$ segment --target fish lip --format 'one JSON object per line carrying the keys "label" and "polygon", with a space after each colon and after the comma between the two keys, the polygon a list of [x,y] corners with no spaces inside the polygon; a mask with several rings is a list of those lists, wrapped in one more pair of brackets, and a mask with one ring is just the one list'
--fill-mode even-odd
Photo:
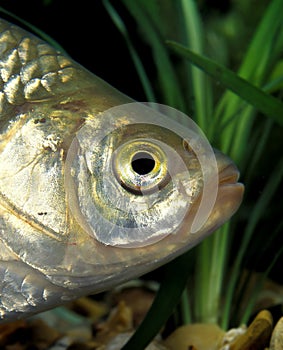
{"label": "fish lip", "polygon": [[219,185],[234,184],[238,183],[239,177],[240,177],[240,173],[237,167],[232,163],[228,165],[223,169],[219,172]]}
{"label": "fish lip", "polygon": [[[196,224],[197,229],[195,229],[195,221],[200,209],[199,203],[198,201],[195,211],[196,212],[191,227],[191,232],[194,233],[198,232],[199,237],[204,237],[213,232],[232,217],[239,208],[242,202],[244,194],[244,185],[238,181],[240,173],[237,167],[229,157],[217,150],[214,150],[218,171],[218,180],[217,178],[218,185],[216,197],[212,209],[208,213],[205,221],[202,226],[198,226],[198,220]],[[207,186],[215,186],[215,182],[210,182]],[[205,209],[205,203],[203,208]]]}
{"label": "fish lip", "polygon": [[238,168],[229,157],[217,150],[214,150],[216,158],[218,169],[219,183],[220,187],[222,185],[229,185],[238,184],[239,176],[240,178],[240,173]]}
{"label": "fish lip", "polygon": [[215,210],[221,212],[223,217],[223,222],[229,219],[239,208],[242,202],[244,195],[244,185],[240,182],[238,182],[240,175],[239,169],[233,162],[230,158],[219,151],[216,151],[215,153],[218,169],[218,191]]}

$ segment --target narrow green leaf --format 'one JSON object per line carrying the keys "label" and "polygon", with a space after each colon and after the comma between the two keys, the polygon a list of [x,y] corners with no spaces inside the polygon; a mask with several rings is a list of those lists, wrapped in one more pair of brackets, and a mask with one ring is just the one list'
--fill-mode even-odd
{"label": "narrow green leaf", "polygon": [[223,285],[224,275],[226,270],[227,250],[229,237],[230,223],[228,222],[217,230],[213,235],[205,239],[198,248],[196,267],[195,286],[198,287],[194,289],[195,297],[195,310],[196,322],[211,323],[218,323],[220,315],[219,311],[221,308],[221,290]]}
{"label": "narrow green leaf", "polygon": [[137,53],[131,40],[127,29],[122,19],[119,15],[115,9],[108,0],[103,0],[103,3],[107,11],[113,22],[116,26],[123,36],[128,48],[130,54],[133,61],[139,77],[148,101],[155,102],[156,100],[155,96],[150,80],[147,75],[144,67],[140,58]]}
{"label": "narrow green leaf", "polygon": [[173,51],[186,58],[195,65],[217,80],[229,89],[263,113],[274,119],[278,124],[283,125],[283,103],[277,99],[254,86],[244,79],[238,76],[233,72],[227,68],[210,59],[195,53],[183,46],[175,42],[169,41],[167,43]]}
{"label": "narrow green leaf", "polygon": [[186,285],[189,274],[189,269],[187,268],[190,251],[177,258],[167,265],[166,274],[153,303],[142,323],[129,341],[121,350],[144,350],[146,347],[158,333],[173,311],[179,302]]}
{"label": "narrow green leaf", "polygon": [[[211,104],[212,98],[212,93],[210,84],[207,77],[204,73],[193,66],[189,65],[189,67],[191,74],[191,85],[194,107],[194,119],[204,132],[207,134],[211,124],[208,123],[208,119],[211,115],[212,108]],[[198,10],[198,6],[194,0],[180,0],[181,12],[184,25],[184,35],[185,39],[184,44],[198,54],[202,54],[204,49],[204,41],[203,28],[200,14]]]}
{"label": "narrow green leaf", "polygon": [[186,288],[183,292],[181,299],[181,310],[182,320],[182,324],[188,324],[192,323],[192,316],[191,311],[190,302],[187,289]]}
{"label": "narrow green leaf", "polygon": [[[270,1],[257,28],[244,59],[239,70],[239,75],[254,82],[256,84],[261,83],[263,79],[264,73],[268,67],[273,64],[282,51],[282,42],[283,38],[282,36],[283,4],[282,0],[274,0]],[[280,38],[281,36],[281,40],[277,40]]]}
{"label": "narrow green leaf", "polygon": [[150,46],[153,54],[153,59],[157,69],[158,74],[159,86],[164,99],[164,103],[183,111],[185,110],[185,103],[183,93],[178,81],[174,64],[171,62],[169,53],[167,47],[165,46],[161,31],[157,24],[157,20],[152,18],[154,14],[147,12],[148,5],[147,7],[148,2],[138,1],[122,0],[124,4],[130,12],[137,23],[142,30],[143,36]]}
{"label": "narrow green leaf", "polygon": [[272,129],[273,123],[273,119],[267,119],[265,122],[263,127],[258,129],[254,131],[250,138],[250,144],[249,155],[244,160],[243,165],[246,170],[244,181],[246,185],[252,186],[252,179],[255,172],[255,168],[257,164],[260,160],[263,154],[267,144],[270,139],[270,133]]}
{"label": "narrow green leaf", "polygon": [[[283,23],[283,4],[282,0],[272,0],[265,4],[265,9],[255,31],[242,62],[236,74],[254,85],[261,88],[269,80],[268,76],[276,63],[281,56],[283,41],[282,29]],[[256,116],[256,112],[254,108],[248,105],[243,108],[239,107],[243,104],[242,98],[226,90],[215,109],[214,118],[216,125],[223,123],[227,125],[224,132],[219,135],[222,151],[228,153],[236,161],[239,166],[242,166],[242,158],[245,157],[245,150],[249,141],[250,135],[254,126],[254,120]],[[236,114],[238,117],[227,124],[227,120],[231,120],[231,116]]]}

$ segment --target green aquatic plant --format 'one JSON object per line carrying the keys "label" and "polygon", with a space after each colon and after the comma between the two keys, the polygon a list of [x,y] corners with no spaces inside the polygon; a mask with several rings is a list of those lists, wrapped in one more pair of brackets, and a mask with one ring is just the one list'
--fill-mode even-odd
{"label": "green aquatic plant", "polygon": [[[270,174],[262,190],[251,200],[249,196],[252,191],[254,179],[253,173],[258,171],[259,164],[267,155],[267,151],[275,129],[283,126],[283,104],[280,100],[283,84],[282,54],[283,36],[283,1],[275,0],[260,8],[248,32],[244,34],[239,17],[239,13],[249,16],[253,9],[240,0],[226,17],[214,14],[204,22],[198,5],[192,0],[162,1],[128,0],[121,0],[124,5],[136,22],[140,35],[152,50],[152,61],[156,69],[156,80],[154,89],[145,67],[123,19],[116,10],[113,2],[105,0],[104,4],[113,21],[124,37],[127,43],[145,92],[148,99],[173,106],[189,114],[205,132],[212,144],[231,156],[239,166],[246,188],[247,198],[238,214],[232,220],[221,228],[193,251],[169,264],[167,273],[148,316],[133,337],[123,349],[143,349],[166,321],[181,298],[182,323],[196,322],[214,322],[226,329],[230,326],[247,322],[253,311],[253,307],[266,277],[282,252],[280,247],[273,258],[269,259],[264,271],[261,275],[247,305],[240,307],[244,301],[244,289],[240,294],[237,288],[243,275],[243,271],[251,243],[255,239],[261,221],[275,197],[282,182],[283,168],[283,159],[281,153],[270,170]],[[233,54],[228,50],[238,45],[243,53],[241,59],[235,62],[232,70],[225,67],[233,60]],[[241,40],[242,35],[250,35],[249,42],[244,41],[242,46],[233,43]],[[189,272],[193,253],[196,261],[192,277]],[[280,233],[281,224],[275,224],[273,239]],[[264,246],[258,245],[258,257],[264,252]],[[237,309],[246,311],[238,312],[232,307],[237,302]],[[181,271],[177,276],[172,271]],[[232,249],[237,243],[237,251]],[[239,29],[239,38],[235,28]],[[190,281],[185,289],[186,281]]]}

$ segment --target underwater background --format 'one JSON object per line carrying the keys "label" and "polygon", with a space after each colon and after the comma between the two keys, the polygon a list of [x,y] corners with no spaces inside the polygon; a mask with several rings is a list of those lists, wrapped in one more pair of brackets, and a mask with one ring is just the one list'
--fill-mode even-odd
{"label": "underwater background", "polygon": [[[202,128],[212,145],[229,154],[239,167],[242,181],[246,187],[245,198],[239,211],[228,226],[189,253],[186,269],[191,271],[188,286],[188,298],[183,299],[181,317],[176,323],[192,320],[205,321],[217,310],[214,320],[225,328],[247,321],[259,310],[253,309],[264,292],[273,292],[268,306],[277,320],[282,314],[283,292],[265,289],[266,277],[270,278],[279,286],[283,284],[283,219],[282,181],[283,167],[283,113],[276,118],[270,117],[246,104],[243,99],[237,100],[227,94],[227,87],[219,79],[195,76],[195,72],[184,54],[173,53],[164,40],[168,39],[180,42],[189,47],[194,42],[192,50],[210,58],[235,72],[239,71],[242,62],[247,62],[242,72],[245,79],[281,100],[283,91],[283,12],[277,12],[280,24],[264,32],[264,25],[260,26],[271,5],[283,8],[282,1],[195,1],[192,8],[197,12],[193,16],[186,7],[192,1],[136,1],[134,5],[129,1],[98,1],[36,0],[32,1],[12,0],[0,1],[0,6],[33,25],[57,41],[74,60],[122,92],[139,101],[148,101],[152,96],[156,102],[171,105],[182,110],[195,120]],[[168,59],[170,72],[158,60],[158,45],[150,36],[147,20],[153,25],[155,37]],[[262,28],[253,52],[247,59],[247,53],[258,29]],[[164,272],[162,267],[158,272],[151,273],[146,279],[160,279]],[[23,27],[22,23],[14,19],[6,13],[0,13],[2,17]],[[218,299],[211,310],[202,304],[210,304],[210,295]],[[146,90],[141,78],[150,82],[150,88]],[[210,273],[214,266],[216,274],[211,281]],[[133,51],[139,59],[138,63],[133,61]],[[118,26],[117,13],[124,26]],[[217,290],[209,290],[212,284],[217,285]],[[191,305],[189,315],[183,309]],[[206,107],[201,112],[197,103]],[[203,120],[199,114],[207,113]],[[193,34],[193,28],[200,31]],[[201,93],[197,88],[200,84]]]}

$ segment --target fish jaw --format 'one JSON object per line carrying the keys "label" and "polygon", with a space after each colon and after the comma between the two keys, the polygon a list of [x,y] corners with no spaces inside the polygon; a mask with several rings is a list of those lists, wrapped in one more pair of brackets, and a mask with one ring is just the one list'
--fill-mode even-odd
{"label": "fish jaw", "polygon": [[230,200],[227,199],[223,201],[219,201],[219,205],[221,206],[231,202],[231,204],[227,204],[230,209],[228,213],[228,218],[232,216],[238,209],[242,201],[244,193],[244,185],[238,182],[240,175],[240,173],[237,167],[230,158],[226,156],[222,153],[218,151],[215,152],[219,171],[219,195],[223,194],[220,192],[226,192],[226,195],[229,195]]}
{"label": "fish jaw", "polygon": [[242,202],[244,193],[244,185],[238,181],[240,173],[237,167],[230,158],[219,151],[218,150],[214,150],[218,171],[218,188],[216,200],[208,219],[202,228],[196,234],[200,236],[202,239],[213,232],[231,218],[236,212],[239,208]]}

